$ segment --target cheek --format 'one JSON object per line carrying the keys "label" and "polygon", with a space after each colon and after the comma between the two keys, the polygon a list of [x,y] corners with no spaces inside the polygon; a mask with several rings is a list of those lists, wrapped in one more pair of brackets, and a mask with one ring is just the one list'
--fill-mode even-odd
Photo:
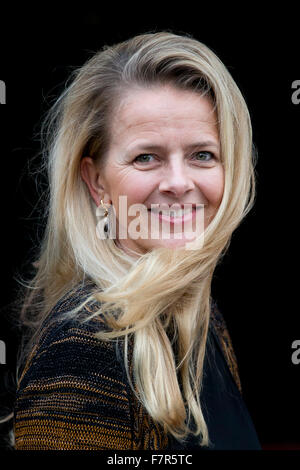
{"label": "cheek", "polygon": [[224,189],[224,173],[223,168],[218,168],[211,171],[203,181],[201,187],[204,194],[207,199],[209,204],[216,207],[219,206],[222,200]]}
{"label": "cheek", "polygon": [[154,185],[153,178],[145,178],[141,171],[141,174],[133,173],[123,174],[121,178],[120,175],[114,178],[115,184],[111,186],[111,191],[113,202],[118,208],[118,198],[120,195],[127,196],[127,206],[137,203],[144,203],[147,199],[153,190]]}

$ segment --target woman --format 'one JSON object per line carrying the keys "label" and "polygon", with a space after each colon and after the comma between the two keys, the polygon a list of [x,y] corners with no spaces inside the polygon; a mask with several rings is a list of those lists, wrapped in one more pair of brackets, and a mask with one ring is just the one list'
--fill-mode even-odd
{"label": "woman", "polygon": [[229,245],[231,235],[254,204],[254,160],[250,119],[243,97],[227,70],[213,52],[195,39],[166,32],[140,35],[111,47],[105,47],[76,72],[72,82],[52,108],[42,130],[46,129],[45,155],[50,187],[46,230],[35,265],[37,271],[29,285],[22,311],[23,321],[33,332],[27,347],[27,361],[19,381],[14,424],[16,449],[80,449],[84,450],[117,449],[260,449],[259,443],[251,419],[243,402],[235,357],[225,323],[211,296],[211,281],[216,266]]}

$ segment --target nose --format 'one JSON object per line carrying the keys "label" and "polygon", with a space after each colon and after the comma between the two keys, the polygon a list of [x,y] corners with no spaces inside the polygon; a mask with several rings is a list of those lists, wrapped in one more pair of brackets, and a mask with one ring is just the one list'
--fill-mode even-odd
{"label": "nose", "polygon": [[176,162],[167,166],[162,174],[161,180],[159,186],[159,191],[165,193],[163,192],[171,193],[179,198],[183,195],[188,191],[193,190],[195,187],[194,183],[190,175],[185,167],[183,162]]}

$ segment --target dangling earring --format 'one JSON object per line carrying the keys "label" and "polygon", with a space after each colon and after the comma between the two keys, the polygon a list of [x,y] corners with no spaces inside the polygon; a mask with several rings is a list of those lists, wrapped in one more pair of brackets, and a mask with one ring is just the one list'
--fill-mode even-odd
{"label": "dangling earring", "polygon": [[101,220],[98,222],[97,227],[97,236],[101,239],[105,239],[109,238],[109,228],[110,230],[109,221],[109,211],[105,205],[104,204],[102,199],[100,200],[101,206],[97,207],[96,215],[101,217]]}

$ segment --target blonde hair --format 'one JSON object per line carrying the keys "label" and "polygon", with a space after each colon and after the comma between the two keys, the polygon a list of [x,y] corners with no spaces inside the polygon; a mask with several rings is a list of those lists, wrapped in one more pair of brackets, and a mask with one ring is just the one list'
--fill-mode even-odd
{"label": "blonde hair", "polygon": [[[109,340],[122,336],[125,346],[125,364],[129,375],[127,360],[128,338],[134,336],[133,371],[137,388],[135,392],[152,418],[178,439],[183,439],[191,432],[190,423],[193,417],[195,424],[194,434],[199,436],[199,445],[209,445],[208,430],[201,409],[200,394],[211,304],[211,282],[215,267],[227,249],[233,232],[251,208],[255,198],[254,151],[250,118],[243,96],[225,66],[209,48],[192,37],[165,32],[142,34],[116,45],[104,47],[73,74],[73,80],[51,108],[42,127],[44,161],[40,171],[47,170],[50,191],[45,198],[47,225],[35,262],[36,272],[26,287],[27,292],[22,309],[22,321],[37,331],[43,320],[60,298],[88,276],[99,288],[73,311],[74,316],[88,301],[98,301],[101,306],[94,315],[103,315],[112,331],[98,332],[99,338]],[[136,258],[121,250],[113,239],[101,240],[96,235],[96,206],[80,174],[80,161],[83,156],[89,155],[102,162],[109,146],[109,132],[110,120],[116,106],[123,95],[134,86],[151,86],[157,84],[168,84],[208,96],[214,105],[217,114],[222,159],[225,175],[224,194],[216,215],[205,230],[203,247],[195,250],[158,248]],[[178,350],[176,360],[173,347],[176,338]]]}

